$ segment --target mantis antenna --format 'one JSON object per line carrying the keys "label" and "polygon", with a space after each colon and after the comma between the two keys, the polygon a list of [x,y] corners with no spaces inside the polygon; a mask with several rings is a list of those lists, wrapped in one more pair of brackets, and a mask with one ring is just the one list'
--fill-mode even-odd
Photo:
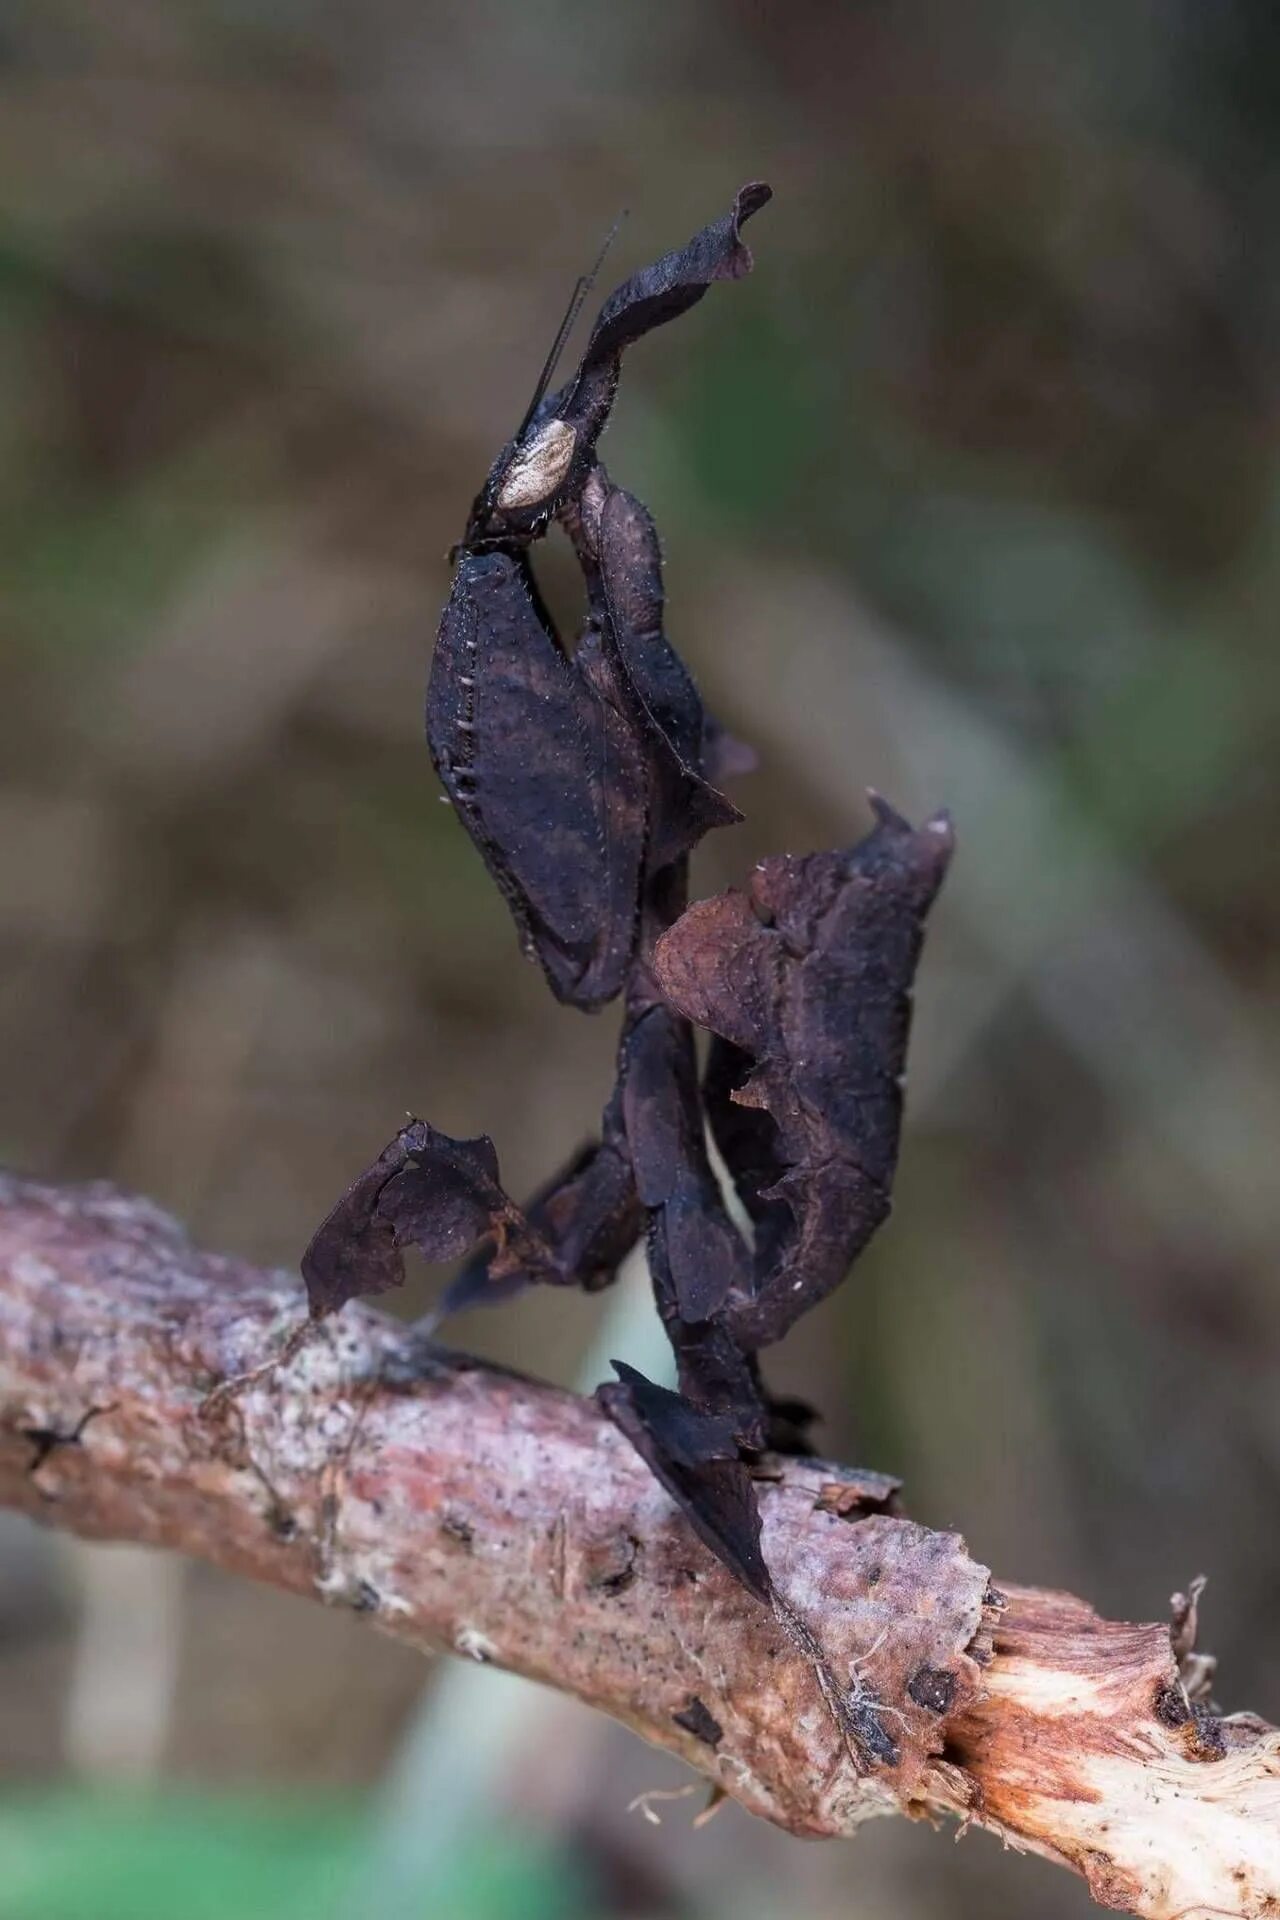
{"label": "mantis antenna", "polygon": [[625,208],[613,222],[588,273],[578,278],[527,409],[515,436],[516,441],[522,439],[547,391],[568,338],[575,324],[586,296],[591,289],[627,213]]}

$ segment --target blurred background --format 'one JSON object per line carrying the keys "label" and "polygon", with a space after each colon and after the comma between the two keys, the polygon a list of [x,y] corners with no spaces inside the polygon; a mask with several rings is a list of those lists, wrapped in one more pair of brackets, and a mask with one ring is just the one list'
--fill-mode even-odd
{"label": "blurred background", "polygon": [[[742,827],[703,846],[698,889],[728,885],[764,852],[844,843],[865,829],[868,782],[909,812],[949,804],[961,839],[923,965],[897,1212],[845,1291],[796,1331],[773,1372],[826,1410],[825,1449],[904,1476],[915,1516],[960,1527],[998,1575],[1076,1588],[1116,1615],[1150,1619],[1200,1570],[1222,1704],[1279,1713],[1280,1141],[1280,444],[1280,13],[1265,0],[877,0],[793,5],[394,0],[10,0],[0,17],[0,1158],[44,1177],[106,1176],[156,1196],[208,1243],[291,1268],[319,1216],[412,1106],[452,1133],[493,1132],[512,1188],[529,1189],[596,1124],[615,1027],[554,1006],[437,787],[420,733],[421,696],[452,541],[493,454],[517,423],[569,288],[620,207],[630,208],[605,284],[685,237],[761,174],[778,196],[749,229],[758,271],[631,352],[605,457],[653,509],[665,540],[672,632],[717,712],[761,751]],[[0,1920],[281,1920],[288,1915],[827,1920],[1085,1914],[1083,1889],[1041,1863],[884,1821],[848,1845],[803,1846],[728,1808],[695,1833],[697,1798],[630,1804],[688,1776],[616,1728],[501,1676],[427,1664],[346,1617],[133,1549],[85,1549],[0,1515]],[[644,1365],[655,1340],[640,1274],[600,1302],[547,1294],[457,1325],[456,1341],[566,1382],[598,1378],[602,1339]],[[572,570],[547,550],[550,590],[566,602]]]}

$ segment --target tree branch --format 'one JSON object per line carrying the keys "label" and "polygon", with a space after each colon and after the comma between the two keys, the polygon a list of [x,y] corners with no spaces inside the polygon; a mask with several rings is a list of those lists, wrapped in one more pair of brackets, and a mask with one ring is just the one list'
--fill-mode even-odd
{"label": "tree branch", "polygon": [[[933,1532],[897,1515],[895,1482],[809,1461],[774,1461],[761,1487],[766,1559],[796,1624],[788,1632],[703,1549],[624,1438],[587,1401],[439,1350],[388,1318],[357,1308],[309,1329],[295,1280],[193,1250],[176,1224],[149,1204],[101,1186],[66,1191],[0,1178],[0,1502],[82,1535],[167,1545],[272,1584],[357,1609],[398,1638],[501,1665],[575,1694],[685,1759],[723,1792],[796,1834],[846,1835],[871,1813],[954,1814],[1083,1872],[1097,1900],[1158,1920],[1199,1912],[1250,1917],[1280,1914],[1280,1735],[1249,1714],[1222,1720],[1197,1703],[1186,1629],[1181,1674],[1167,1625],[1111,1624],[1070,1596],[993,1584],[957,1535]],[[843,1739],[825,1697],[823,1673],[848,1686],[863,1738]]]}

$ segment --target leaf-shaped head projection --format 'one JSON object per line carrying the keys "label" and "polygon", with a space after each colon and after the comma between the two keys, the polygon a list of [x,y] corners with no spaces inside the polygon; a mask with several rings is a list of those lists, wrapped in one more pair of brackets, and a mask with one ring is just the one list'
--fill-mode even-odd
{"label": "leaf-shaped head projection", "polygon": [[771,198],[771,188],[759,181],[742,187],[728,213],[697,232],[687,243],[632,275],[604,301],[575,374],[566,384],[534,406],[516,436],[501,450],[472,509],[462,545],[474,549],[490,543],[524,542],[540,535],[563,503],[581,487],[614,400],[623,350],[647,333],[691,308],[715,281],[740,278],[751,270],[753,256],[739,234],[742,224]]}
{"label": "leaf-shaped head projection", "polygon": [[[538,401],[492,470],[472,513],[436,642],[427,703],[427,740],[446,792],[508,902],[526,951],[539,961],[557,998],[585,1009],[597,1008],[621,991],[642,937],[642,895],[647,879],[677,864],[707,830],[742,817],[708,777],[732,765],[732,744],[708,722],[692,680],[664,636],[660,550],[654,524],[640,503],[610,484],[595,460],[595,446],[612,404],[624,347],[694,304],[715,280],[742,277],[752,266],[740,225],[770,197],[760,184],[742,188],[729,212],[678,249],[632,276],[604,303],[575,376],[553,396]],[[534,583],[526,547],[558,514],[570,525],[584,567],[592,613],[572,656],[556,633]]]}
{"label": "leaf-shaped head projection", "polygon": [[749,1208],[765,1227],[750,1295],[731,1303],[728,1318],[743,1346],[752,1351],[779,1338],[799,1315],[834,1287],[888,1212],[901,1128],[902,1090],[914,976],[927,912],[952,856],[953,836],[945,814],[915,830],[875,795],[876,826],[853,849],[761,861],[745,894],[736,890],[694,904],[658,941],[654,965],[659,986],[677,1009],[734,1049],[743,1076],[728,1094],[733,1105],[762,1116],[758,1124],[734,1129],[720,1104],[720,1144]]}
{"label": "leaf-shaped head projection", "polygon": [[427,738],[445,790],[508,901],[526,952],[539,961],[557,998],[585,1009],[594,1009],[621,991],[639,947],[651,936],[654,904],[683,904],[683,860],[708,830],[740,820],[738,809],[707,778],[708,763],[727,764],[729,743],[709,722],[692,678],[665,635],[661,556],[654,522],[639,502],[594,468],[588,505],[574,525],[593,610],[572,658],[555,633],[538,594],[527,553],[493,547],[463,554],[438,633],[427,700]]}

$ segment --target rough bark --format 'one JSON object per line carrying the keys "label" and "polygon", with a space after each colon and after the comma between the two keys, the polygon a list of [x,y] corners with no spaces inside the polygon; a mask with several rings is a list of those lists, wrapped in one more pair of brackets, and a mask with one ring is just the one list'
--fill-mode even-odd
{"label": "rough bark", "polygon": [[[792,1627],[756,1603],[701,1545],[619,1432],[588,1401],[439,1350],[388,1318],[359,1307],[309,1329],[296,1280],[192,1249],[177,1225],[151,1205],[101,1186],[69,1191],[0,1178],[0,1502],[86,1536],[149,1541],[359,1612],[398,1637],[507,1667],[575,1694],[682,1757],[720,1790],[797,1835],[846,1835],[871,1813],[953,1814],[1079,1870],[1100,1902],[1160,1920],[1191,1914],[1280,1916],[1280,1734],[1248,1714],[1222,1719],[1196,1703],[1185,1627],[1176,1654],[1169,1624],[1113,1624],[1070,1596],[994,1583],[957,1535],[933,1532],[898,1515],[895,1482],[810,1461],[776,1460],[761,1480],[765,1554]],[[825,1690],[848,1686],[861,1739],[840,1735]]]}

